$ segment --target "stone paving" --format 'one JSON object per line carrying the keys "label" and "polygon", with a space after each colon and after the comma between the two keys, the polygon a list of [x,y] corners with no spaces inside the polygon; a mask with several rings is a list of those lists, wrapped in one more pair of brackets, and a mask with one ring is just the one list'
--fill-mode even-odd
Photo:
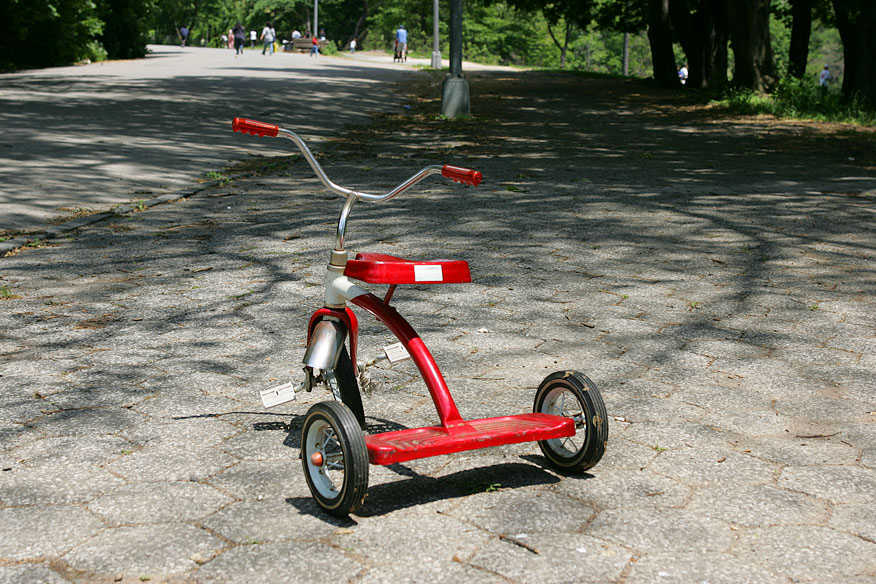
{"label": "stone paving", "polygon": [[[262,141],[257,174],[214,186],[191,198],[95,223],[65,240],[0,259],[0,282],[9,297],[0,306],[0,582],[627,582],[876,582],[876,286],[872,172],[837,152],[784,151],[774,145],[800,138],[806,127],[716,119],[684,122],[643,105],[632,85],[611,94],[564,76],[509,74],[471,76],[474,104],[484,104],[474,140],[464,121],[428,133],[396,118],[391,135],[370,144],[314,143],[330,176],[341,184],[382,192],[429,162],[447,162],[481,169],[486,179],[479,189],[437,181],[390,203],[355,207],[348,232],[349,248],[412,257],[453,257],[471,262],[473,284],[399,289],[393,302],[421,333],[442,367],[464,418],[529,412],[536,385],[551,370],[579,368],[602,388],[612,425],[605,458],[585,477],[562,476],[547,468],[536,444],[517,445],[371,468],[369,495],[359,513],[348,520],[329,519],[312,502],[298,460],[303,413],[327,395],[314,393],[268,413],[261,408],[257,390],[300,376],[304,323],[321,300],[321,279],[341,201],[322,192],[303,160],[267,158],[269,148],[290,152],[291,143]],[[433,424],[437,418],[427,392],[409,362],[374,371],[375,387],[364,399],[369,431]],[[392,340],[371,319],[362,317],[363,352],[370,356]],[[256,138],[235,136],[232,143],[247,149]]]}

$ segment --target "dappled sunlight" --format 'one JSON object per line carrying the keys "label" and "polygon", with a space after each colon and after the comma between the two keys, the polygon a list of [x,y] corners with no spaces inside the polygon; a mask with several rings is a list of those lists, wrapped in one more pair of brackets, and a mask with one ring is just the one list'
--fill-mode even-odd
{"label": "dappled sunlight", "polygon": [[[44,225],[47,219],[59,215],[58,207],[87,207],[107,211],[112,205],[175,191],[234,160],[277,147],[273,144],[255,143],[230,131],[230,119],[239,115],[265,119],[294,129],[318,145],[327,127],[340,128],[343,123],[366,122],[368,112],[398,107],[403,95],[388,96],[374,89],[399,80],[413,72],[340,60],[322,59],[318,66],[300,55],[280,54],[269,60],[255,54],[236,60],[223,50],[196,50],[182,55],[162,46],[162,54],[149,56],[135,68],[116,62],[3,75],[4,87],[0,95],[0,119],[8,135],[16,137],[0,150],[0,180],[4,185],[3,200],[17,203],[5,213],[0,230],[33,229]],[[178,70],[164,62],[162,68],[149,68],[152,59],[198,59],[204,68],[196,75]],[[331,103],[320,90],[331,90]],[[352,104],[356,107],[339,107],[338,102]]]}
{"label": "dappled sunlight", "polygon": [[[350,125],[321,152],[320,160],[335,183],[381,193],[427,164],[451,163],[483,171],[484,181],[478,189],[434,179],[386,204],[356,204],[347,234],[347,248],[419,259],[442,257],[469,261],[472,284],[400,287],[392,301],[430,345],[464,416],[520,413],[531,409],[533,389],[550,370],[579,368],[602,388],[617,435],[611,441],[648,454],[635,473],[659,455],[653,437],[666,430],[672,455],[716,444],[737,458],[757,440],[865,421],[873,406],[868,356],[873,340],[876,270],[872,194],[876,181],[836,152],[788,153],[776,145],[755,149],[757,125],[681,134],[689,119],[617,115],[603,95],[590,95],[571,83],[565,103],[586,103],[572,115],[558,105],[529,113],[502,99],[482,99],[473,120],[441,121],[426,113],[377,116],[369,126]],[[205,456],[196,459],[186,450],[169,453],[190,465],[183,479],[210,485],[234,480],[234,465],[245,466],[225,442],[264,422],[256,391],[287,380],[300,380],[306,319],[323,301],[322,278],[342,200],[326,193],[291,146],[246,136],[228,146],[261,155],[232,168],[252,175],[214,186],[196,197],[88,227],[61,247],[29,250],[3,260],[3,284],[21,298],[3,302],[1,348],[6,359],[4,404],[19,420],[0,436],[11,453],[73,427],[129,441],[132,459],[111,451],[101,460],[118,472],[143,472],[136,462],[167,454],[153,441],[165,425],[175,440]],[[410,363],[377,371],[379,385],[365,400],[366,416],[410,427],[434,423],[436,412]],[[411,480],[391,477],[375,487],[371,516],[406,510],[393,499],[433,483],[433,475],[461,476],[443,458]],[[374,356],[391,338],[362,314],[363,356]],[[304,507],[306,492],[298,478],[272,487]],[[466,496],[451,482],[438,495],[412,499],[418,506]],[[541,484],[550,478],[530,469],[528,480],[506,483],[514,490]],[[313,392],[288,407],[298,415],[327,394]],[[472,87],[502,93],[487,76],[471,76]],[[296,454],[294,438],[277,449],[284,465]],[[625,452],[610,447],[605,463],[623,465]],[[596,477],[617,477],[610,465]],[[849,437],[859,449],[866,439]]]}

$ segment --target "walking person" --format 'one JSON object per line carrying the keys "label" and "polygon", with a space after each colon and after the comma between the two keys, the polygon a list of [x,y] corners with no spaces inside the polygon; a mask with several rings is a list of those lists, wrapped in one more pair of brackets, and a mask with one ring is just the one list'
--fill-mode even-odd
{"label": "walking person", "polygon": [[274,49],[273,45],[276,37],[276,34],[271,22],[267,22],[261,34],[260,39],[264,41],[264,46],[262,54],[265,55],[267,50],[269,55],[273,55]]}
{"label": "walking person", "polygon": [[400,60],[402,56],[407,54],[408,47],[407,45],[408,33],[404,25],[401,25],[396,32],[396,49],[398,53]]}
{"label": "walking person", "polygon": [[235,58],[240,55],[242,55],[246,37],[246,32],[239,20],[233,29],[232,28],[234,42],[234,46],[236,50]]}
{"label": "walking person", "polygon": [[822,99],[827,95],[829,84],[831,77],[831,73],[829,69],[829,65],[825,64],[820,74],[819,79],[819,85]]}
{"label": "walking person", "polygon": [[312,57],[314,56],[318,57],[319,55],[319,41],[315,35],[313,35],[312,38],[312,43],[310,56]]}
{"label": "walking person", "polygon": [[181,47],[185,48],[190,32],[189,28],[184,25],[180,29],[179,34],[181,41]]}

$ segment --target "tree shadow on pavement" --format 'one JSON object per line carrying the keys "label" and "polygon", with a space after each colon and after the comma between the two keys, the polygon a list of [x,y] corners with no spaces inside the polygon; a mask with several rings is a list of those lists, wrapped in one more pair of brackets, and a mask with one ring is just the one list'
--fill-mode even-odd
{"label": "tree shadow on pavement", "polygon": [[[535,386],[548,369],[581,368],[603,388],[611,415],[662,416],[661,399],[701,407],[686,423],[714,413],[690,395],[695,388],[727,389],[771,413],[777,399],[804,404],[813,391],[834,390],[836,404],[869,413],[876,404],[856,383],[872,388],[876,380],[863,359],[876,322],[876,240],[872,218],[873,171],[839,152],[818,149],[820,131],[796,124],[729,119],[718,114],[669,108],[639,86],[559,76],[471,76],[475,119],[456,122],[433,119],[434,95],[424,93],[413,115],[381,116],[325,149],[321,158],[335,183],[383,193],[427,163],[450,163],[482,170],[485,180],[479,189],[437,182],[385,205],[357,205],[348,234],[349,248],[415,258],[446,257],[470,261],[474,283],[458,287],[409,286],[394,301],[426,339],[437,338],[435,353],[461,408],[498,415],[529,409],[532,397],[509,385]],[[300,372],[305,322],[322,301],[323,270],[341,201],[325,194],[299,159],[277,172],[223,184],[196,198],[92,226],[61,248],[29,250],[4,260],[1,283],[23,298],[3,302],[0,348],[4,359],[2,405],[9,422],[0,431],[4,453],[42,437],[65,435],[81,421],[83,433],[101,415],[100,433],[122,433],[137,447],[153,447],[138,431],[155,420],[225,412],[247,411],[257,404],[256,390]],[[410,505],[470,494],[472,484],[539,485],[557,478],[528,464],[512,464],[467,471],[439,479],[418,476],[373,488],[364,513],[383,514]],[[388,390],[372,398],[381,418],[419,425],[420,409],[397,406]],[[222,432],[249,431],[254,420],[229,420],[200,448],[221,450]],[[822,416],[824,401],[815,401],[799,416],[804,423]],[[132,113],[130,133],[147,128],[149,113]],[[256,137],[232,137],[234,148],[262,148]],[[850,137],[867,159],[872,136]],[[218,127],[201,135],[220,142],[231,133]],[[214,90],[230,99],[232,91],[217,80]],[[55,122],[75,131],[59,108]],[[169,82],[169,93],[182,92],[180,80]],[[193,134],[176,144],[189,149]],[[427,392],[411,397],[428,404]]]}
{"label": "tree shadow on pavement", "polygon": [[154,55],[147,58],[137,79],[107,74],[54,75],[48,72],[4,75],[4,90],[0,97],[0,119],[10,139],[0,149],[0,180],[4,185],[3,201],[7,209],[0,224],[0,233],[26,231],[45,224],[47,218],[68,216],[80,208],[105,211],[120,203],[149,198],[177,190],[232,161],[244,158],[249,153],[283,151],[283,147],[273,141],[255,142],[231,132],[230,123],[237,116],[261,119],[292,128],[309,138],[325,138],[347,123],[366,122],[367,112],[391,107],[402,98],[393,91],[389,98],[376,88],[401,79],[404,72],[324,63],[318,70],[292,66],[275,68],[219,65],[202,70],[197,76],[183,74],[152,78],[160,70],[147,67]]}

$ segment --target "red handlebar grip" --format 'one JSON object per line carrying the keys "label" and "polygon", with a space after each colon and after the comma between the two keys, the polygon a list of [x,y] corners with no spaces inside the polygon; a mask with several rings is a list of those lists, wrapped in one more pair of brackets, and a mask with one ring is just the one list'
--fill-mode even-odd
{"label": "red handlebar grip", "polygon": [[482,173],[471,169],[456,167],[448,165],[444,165],[442,169],[442,175],[455,181],[475,186],[479,185],[482,179]]}
{"label": "red handlebar grip", "polygon": [[248,119],[235,117],[232,123],[232,128],[234,132],[240,132],[260,136],[267,136],[276,137],[279,130],[278,126]]}

